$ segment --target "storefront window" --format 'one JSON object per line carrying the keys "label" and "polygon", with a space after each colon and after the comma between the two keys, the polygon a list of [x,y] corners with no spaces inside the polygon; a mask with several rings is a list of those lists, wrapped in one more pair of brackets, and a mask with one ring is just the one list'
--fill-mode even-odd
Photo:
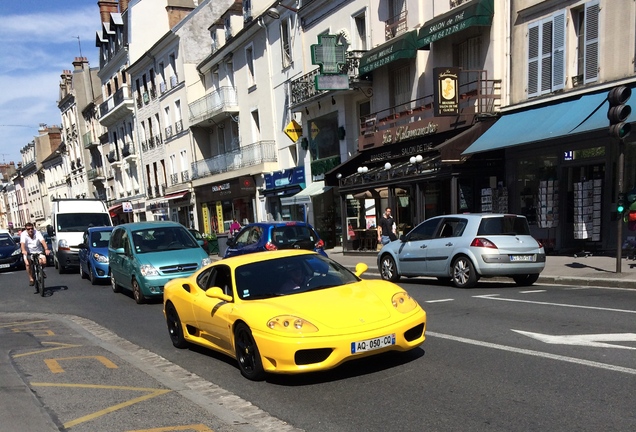
{"label": "storefront window", "polygon": [[[517,189],[520,193],[519,202],[520,213],[526,216],[530,224],[537,224],[537,215],[541,204],[538,201],[541,196],[547,196],[549,192],[553,194],[557,193],[559,189],[555,189],[554,182],[557,178],[557,167],[558,159],[556,155],[542,155],[535,157],[525,158],[518,160],[516,169],[518,186]],[[557,208],[557,204],[552,200],[552,205]]]}

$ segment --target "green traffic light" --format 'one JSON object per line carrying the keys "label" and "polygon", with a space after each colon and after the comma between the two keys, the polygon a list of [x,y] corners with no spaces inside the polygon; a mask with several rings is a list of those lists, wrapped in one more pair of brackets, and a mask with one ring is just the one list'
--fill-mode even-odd
{"label": "green traffic light", "polygon": [[619,213],[623,213],[625,209],[624,206],[619,204],[617,208],[617,212]]}

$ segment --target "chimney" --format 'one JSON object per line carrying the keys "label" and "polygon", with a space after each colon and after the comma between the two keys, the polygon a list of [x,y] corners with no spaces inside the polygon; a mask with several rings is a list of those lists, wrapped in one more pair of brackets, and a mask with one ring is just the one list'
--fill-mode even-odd
{"label": "chimney", "polygon": [[119,0],[119,9],[120,13],[124,13],[128,8],[129,0]]}
{"label": "chimney", "polygon": [[117,0],[98,0],[98,4],[100,11],[101,22],[110,22],[110,13],[118,13],[118,5]]}
{"label": "chimney", "polygon": [[75,57],[75,59],[73,62],[74,70],[77,71],[84,70],[88,64],[88,61],[86,57]]}

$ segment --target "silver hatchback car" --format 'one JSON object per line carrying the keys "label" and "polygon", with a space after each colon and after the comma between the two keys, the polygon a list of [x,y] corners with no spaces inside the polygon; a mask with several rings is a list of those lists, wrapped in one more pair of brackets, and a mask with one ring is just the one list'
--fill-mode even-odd
{"label": "silver hatchback car", "polygon": [[509,214],[454,214],[434,217],[424,221],[398,240],[385,245],[378,254],[378,265],[382,278],[395,282],[401,277],[429,276],[436,277],[441,281],[452,282],[456,287],[465,288],[474,287],[481,277],[511,277],[519,286],[528,286],[536,282],[545,265],[546,256],[543,245],[531,236],[527,220],[524,216]]}

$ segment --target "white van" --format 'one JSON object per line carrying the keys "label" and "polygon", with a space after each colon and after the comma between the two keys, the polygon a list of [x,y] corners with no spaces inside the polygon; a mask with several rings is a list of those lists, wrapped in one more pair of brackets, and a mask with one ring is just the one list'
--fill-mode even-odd
{"label": "white van", "polygon": [[82,243],[84,232],[91,226],[112,226],[112,221],[105,203],[97,199],[57,199],[52,202],[51,225],[47,226],[47,232],[51,238],[54,260],[54,266],[62,273],[71,267],[79,267],[78,245]]}

